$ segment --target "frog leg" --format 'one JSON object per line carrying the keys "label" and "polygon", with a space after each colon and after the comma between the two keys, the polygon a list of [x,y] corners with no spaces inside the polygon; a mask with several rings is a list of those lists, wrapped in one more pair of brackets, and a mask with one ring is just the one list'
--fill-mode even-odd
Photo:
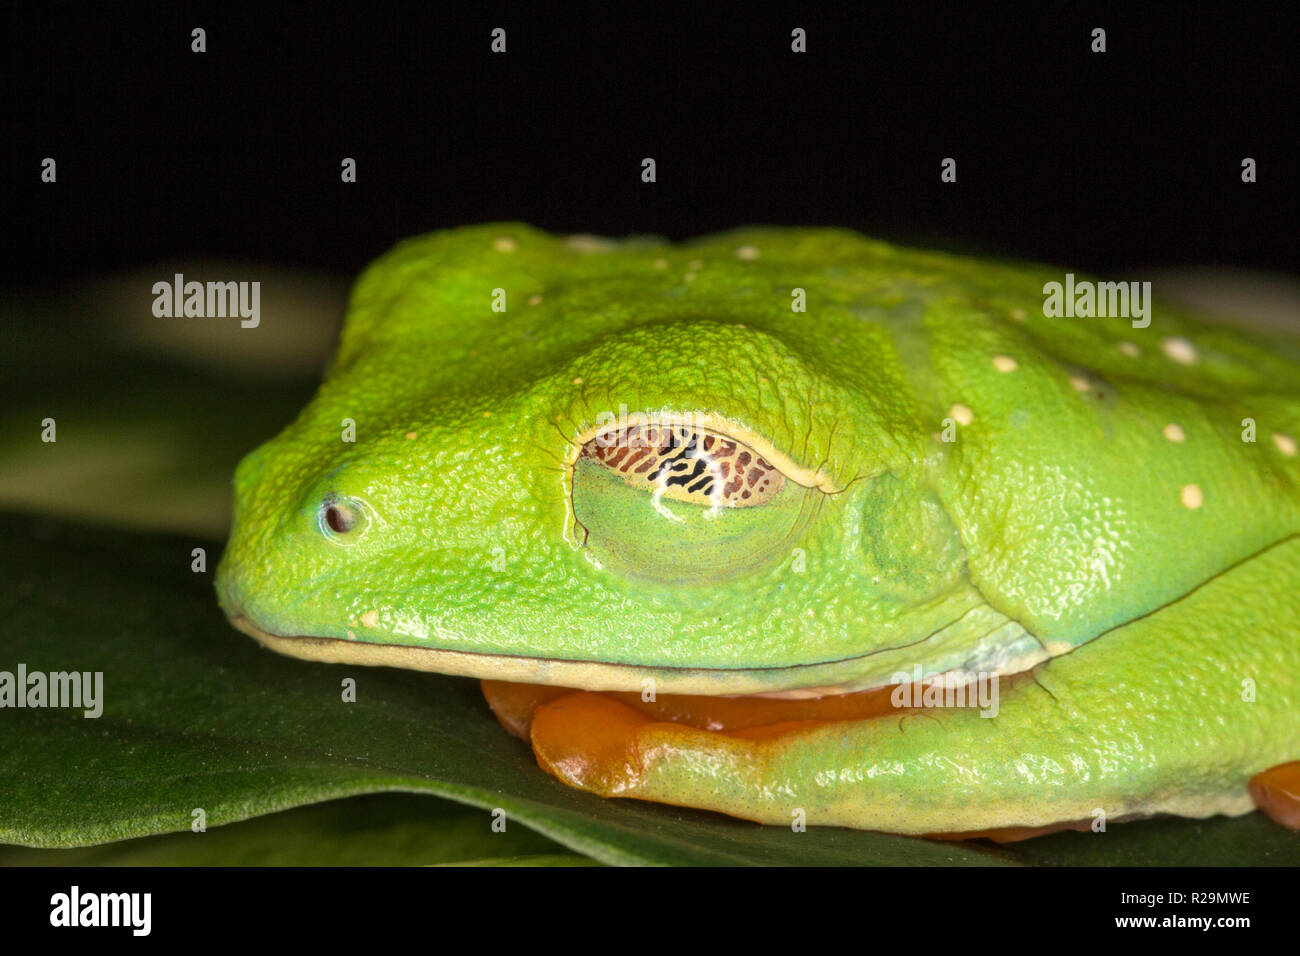
{"label": "frog leg", "polygon": [[661,721],[605,695],[579,692],[545,702],[532,714],[531,737],[539,764],[572,786],[601,794],[711,809],[764,823],[789,825],[792,821],[917,834],[958,833],[1169,813],[1191,817],[1246,813],[1254,806],[1248,786],[1253,775],[1300,758],[1300,586],[1300,539],[1289,539],[1221,573],[1181,599],[1105,634],[1004,684],[995,717],[971,708],[927,709],[857,720],[807,721],[721,732]]}

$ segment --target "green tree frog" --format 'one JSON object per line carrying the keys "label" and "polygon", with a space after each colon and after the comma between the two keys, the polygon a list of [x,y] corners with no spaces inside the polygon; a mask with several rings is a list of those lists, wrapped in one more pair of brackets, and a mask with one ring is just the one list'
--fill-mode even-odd
{"label": "green tree frog", "polygon": [[1300,826],[1300,348],[1296,340],[1221,328],[1155,302],[1144,318],[1044,307],[1063,270],[899,248],[840,228],[749,228],[687,242],[552,235],[515,223],[447,230],[404,242],[369,267],[355,285],[338,351],[315,398],[289,427],[238,465],[233,531],[217,577],[220,602],[234,624],[274,650],[305,659],[418,669],[480,678],[502,723],[530,741],[542,768],[589,792],[705,808],[770,824],[836,825],[911,834],[1012,836],[1159,814],[1243,814],[1259,804],[1279,821]]}

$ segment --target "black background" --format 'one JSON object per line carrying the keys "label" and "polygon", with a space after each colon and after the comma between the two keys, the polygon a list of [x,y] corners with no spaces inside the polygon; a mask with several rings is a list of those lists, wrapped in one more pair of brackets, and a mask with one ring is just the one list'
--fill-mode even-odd
{"label": "black background", "polygon": [[[640,918],[638,929],[629,929],[628,891],[650,900],[664,888],[657,869],[548,869],[544,882],[530,869],[437,868],[373,869],[345,874],[329,868],[241,868],[236,875],[221,869],[152,867],[109,871],[100,869],[0,870],[0,910],[9,940],[62,940],[64,945],[133,946],[141,942],[128,928],[50,928],[51,897],[77,884],[82,892],[151,892],[152,941],[190,943],[199,933],[206,944],[244,950],[260,939],[284,939],[301,948],[374,950],[376,932],[424,934],[433,942],[459,930],[524,950],[536,946],[539,930],[557,929],[557,912],[581,921],[584,939],[615,939],[642,931],[666,939],[677,910]],[[1229,869],[1119,866],[1106,869],[1053,867],[927,868],[925,893],[891,873],[878,879],[866,873],[855,887],[814,886],[822,913],[839,914],[861,907],[864,884],[873,896],[873,910],[889,917],[873,917],[869,932],[873,944],[894,948],[912,946],[927,931],[944,939],[975,937],[1008,927],[1022,939],[1057,940],[1064,934],[1079,944],[1108,943],[1127,937],[1144,950],[1165,938],[1179,945],[1194,935],[1227,949],[1233,944],[1287,932],[1293,907],[1293,872],[1286,868]],[[755,898],[801,899],[809,894],[808,876],[803,870],[789,876],[771,868],[728,868],[728,884]],[[1116,917],[1249,917],[1249,928],[1175,929],[1116,928]],[[1168,894],[1171,890],[1183,893],[1249,893],[1250,904],[1154,906],[1120,903],[1122,893]],[[771,922],[743,913],[728,920],[729,940],[741,951],[771,950]],[[672,879],[683,894],[700,899],[717,890],[715,870],[676,868]],[[983,913],[1012,898],[1030,901],[1004,923],[993,925]],[[833,945],[858,937],[837,926],[821,936]],[[951,914],[935,915],[934,900],[961,901]],[[798,909],[788,925],[807,929]]]}
{"label": "black background", "polygon": [[[883,238],[1033,258],[1101,272],[1162,264],[1235,264],[1290,271],[1297,261],[1295,36],[1287,6],[1016,9],[997,5],[802,8],[623,5],[514,8],[440,3],[388,9],[366,3],[281,10],[186,6],[7,9],[6,163],[8,278],[24,283],[57,280],[179,256],[213,256],[353,272],[402,237],[456,224],[516,218],[549,229],[614,235],[651,232],[678,238],[748,223],[846,225]],[[58,160],[58,184],[38,181],[44,156]],[[340,183],[340,159],[357,159],[359,182]],[[806,28],[809,53],[790,53],[790,30]],[[940,159],[957,158],[958,182],[940,183]],[[1258,160],[1259,182],[1239,181],[1243,156]],[[507,29],[508,53],[490,53],[490,30]],[[1107,28],[1108,53],[1089,52],[1094,26]],[[190,53],[190,29],[207,29],[207,53]],[[640,161],[656,158],[658,182],[642,184]]]}

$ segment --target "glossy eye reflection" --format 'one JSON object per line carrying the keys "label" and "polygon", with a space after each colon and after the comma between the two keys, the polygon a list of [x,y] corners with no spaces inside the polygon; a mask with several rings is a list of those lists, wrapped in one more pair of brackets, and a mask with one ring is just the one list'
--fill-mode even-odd
{"label": "glossy eye reflection", "polygon": [[318,514],[318,524],[321,532],[330,539],[340,543],[344,543],[341,539],[351,539],[360,534],[369,520],[365,504],[356,499],[332,494],[325,497],[320,506]]}

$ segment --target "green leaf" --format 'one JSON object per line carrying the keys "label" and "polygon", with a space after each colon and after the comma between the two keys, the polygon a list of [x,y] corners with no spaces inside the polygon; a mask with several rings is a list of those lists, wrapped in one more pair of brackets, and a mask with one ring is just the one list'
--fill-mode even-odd
{"label": "green leaf", "polygon": [[[824,827],[797,833],[697,811],[594,797],[565,787],[538,769],[527,746],[499,729],[473,681],[388,669],[312,664],[277,656],[232,630],[217,609],[209,575],[190,572],[191,548],[206,547],[211,569],[221,546],[209,540],[76,526],[51,519],[0,515],[0,670],[102,671],[104,714],[95,720],[68,709],[0,709],[0,841],[43,847],[81,846],[179,830],[184,841],[215,837],[222,825],[290,808],[364,793],[406,791],[443,797],[471,807],[461,824],[488,832],[493,808],[505,810],[508,832],[524,826],[594,860],[616,864],[950,864],[1067,863],[1150,864],[1189,862],[1223,864],[1300,863],[1300,838],[1254,816],[1232,820],[1162,821],[1112,826],[1106,834],[1067,834],[1001,847],[979,842],[954,844]],[[522,855],[503,842],[444,856],[479,861]],[[194,809],[205,811],[209,832],[201,837],[189,832]],[[348,676],[357,681],[357,702],[342,702],[341,681]],[[412,859],[394,849],[394,861]]]}
{"label": "green leaf", "polygon": [[590,861],[521,826],[494,833],[479,809],[415,794],[377,794],[297,808],[198,833],[186,832],[139,838],[81,848],[41,849],[14,846],[0,847],[0,865],[17,866],[251,866],[499,865],[504,866],[557,866],[590,865]]}

